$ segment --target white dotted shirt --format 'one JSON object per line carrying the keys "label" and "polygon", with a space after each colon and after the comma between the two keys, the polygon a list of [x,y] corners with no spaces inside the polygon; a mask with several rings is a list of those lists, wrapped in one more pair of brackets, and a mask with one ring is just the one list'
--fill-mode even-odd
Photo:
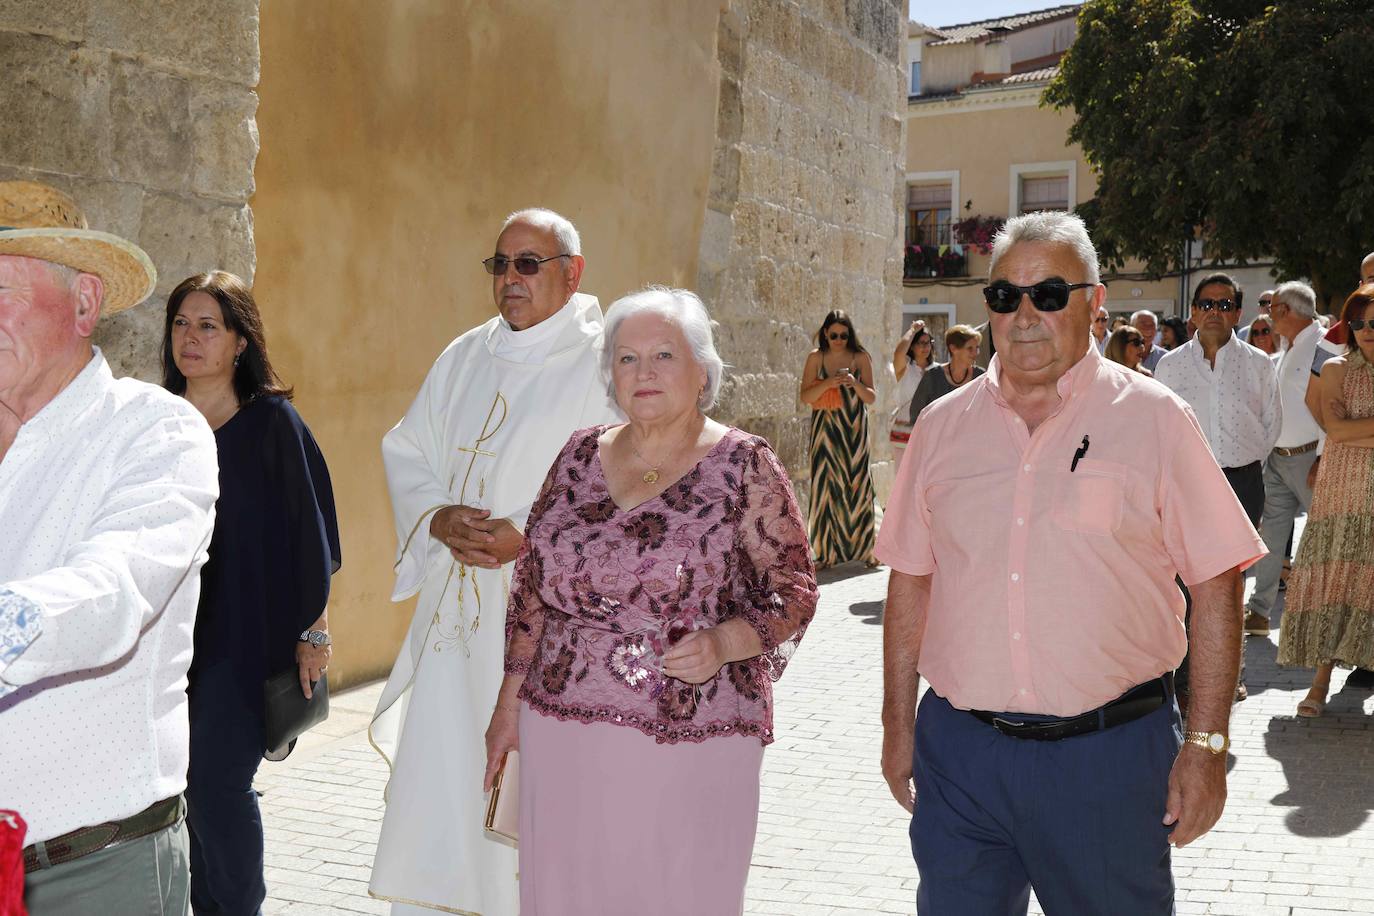
{"label": "white dotted shirt", "polygon": [[28,843],[47,840],[80,827],[124,818],[185,789],[188,758],[187,680],[201,565],[206,559],[218,489],[217,445],[207,424],[188,402],[147,383],[114,378],[98,349],[85,369],[21,429],[0,465],[0,697],[0,807],[16,808],[29,824]]}
{"label": "white dotted shirt", "polygon": [[1165,355],[1154,370],[1155,378],[1191,405],[1217,463],[1224,468],[1238,468],[1267,458],[1279,435],[1282,424],[1282,410],[1277,372],[1270,356],[1232,335],[1216,354],[1215,369],[1210,365],[1196,337]]}

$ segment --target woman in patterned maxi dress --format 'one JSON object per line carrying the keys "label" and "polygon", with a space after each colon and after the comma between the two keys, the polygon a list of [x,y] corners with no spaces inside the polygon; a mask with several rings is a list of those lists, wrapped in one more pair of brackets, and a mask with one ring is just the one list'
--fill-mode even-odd
{"label": "woman in patterned maxi dress", "polygon": [[801,401],[811,406],[809,540],[818,569],[857,560],[872,565],[875,536],[874,493],[870,472],[867,408],[876,398],[871,357],[861,345],[849,316],[843,310],[834,310],[826,315],[818,334],[818,347],[809,354],[803,371],[800,392]]}
{"label": "woman in patterned maxi dress", "polygon": [[1325,362],[1321,376],[1323,418],[1328,437],[1320,464],[1308,521],[1293,566],[1281,626],[1279,664],[1317,668],[1309,693],[1299,704],[1298,715],[1312,717],[1322,713],[1335,663],[1374,669],[1374,284],[1365,284],[1348,298],[1342,313],[1350,339],[1346,356]]}

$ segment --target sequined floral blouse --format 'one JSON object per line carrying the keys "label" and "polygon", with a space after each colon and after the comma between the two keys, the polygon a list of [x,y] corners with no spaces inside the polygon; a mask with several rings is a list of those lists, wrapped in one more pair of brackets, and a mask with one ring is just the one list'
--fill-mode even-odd
{"label": "sequined floral blouse", "polygon": [[[714,736],[745,734],[772,743],[771,682],[780,677],[814,613],[818,595],[805,529],[787,475],[765,440],[732,428],[678,483],[629,511],[612,500],[599,458],[598,438],[607,426],[576,431],[557,458],[533,506],[514,573],[506,623],[506,673],[527,674],[519,696],[537,712],[566,720],[612,723],[636,728],[662,743],[704,740]],[[696,686],[662,675],[661,657],[683,634],[735,618],[745,619],[759,635],[764,651],[754,658],[726,664],[713,679]]]}

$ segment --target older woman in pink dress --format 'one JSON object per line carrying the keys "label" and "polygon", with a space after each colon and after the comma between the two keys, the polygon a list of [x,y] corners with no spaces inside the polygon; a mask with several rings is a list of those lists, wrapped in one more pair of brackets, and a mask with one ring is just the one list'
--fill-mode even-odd
{"label": "older woman in pink dress", "polygon": [[607,314],[605,355],[614,395],[630,422],[576,432],[556,460],[532,509],[513,579],[507,622],[507,672],[487,734],[488,786],[507,750],[521,750],[519,814],[521,916],[647,913],[688,916],[740,914],[756,826],[763,747],[773,740],[771,683],[780,676],[815,610],[818,595],[805,531],[788,478],[766,440],[707,419],[723,373],[704,307],[692,292],[654,288],[616,301]]}

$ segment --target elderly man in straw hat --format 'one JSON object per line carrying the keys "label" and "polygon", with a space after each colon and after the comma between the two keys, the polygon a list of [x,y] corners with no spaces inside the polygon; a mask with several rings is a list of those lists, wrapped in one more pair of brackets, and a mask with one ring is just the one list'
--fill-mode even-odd
{"label": "elderly man in straw hat", "polygon": [[185,913],[189,906],[187,845],[182,799],[189,757],[186,682],[201,567],[211,535],[219,472],[213,435],[201,415],[186,401],[135,379],[115,379],[91,337],[100,316],[137,305],[154,289],[155,271],[143,250],[113,235],[90,230],[73,200],[49,186],[28,182],[0,182],[0,519],[0,805],[18,810],[28,823],[25,900],[32,914]]}

